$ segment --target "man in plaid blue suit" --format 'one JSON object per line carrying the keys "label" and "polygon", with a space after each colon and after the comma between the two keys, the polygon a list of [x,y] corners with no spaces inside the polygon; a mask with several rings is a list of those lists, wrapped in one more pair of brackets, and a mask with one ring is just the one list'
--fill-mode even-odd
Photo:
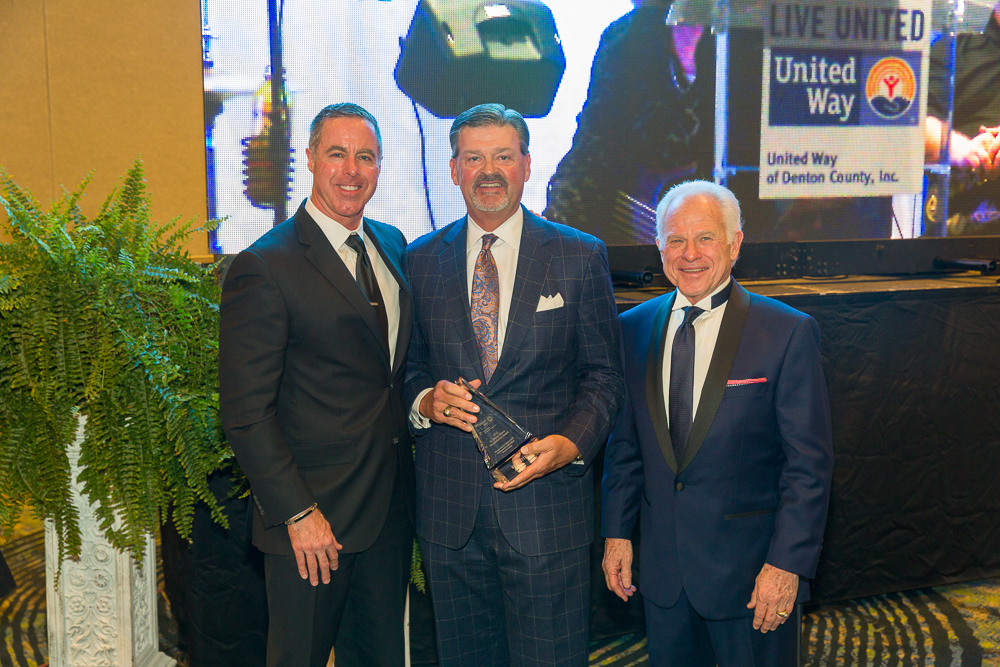
{"label": "man in plaid blue suit", "polygon": [[[451,125],[452,177],[467,203],[468,215],[410,244],[404,256],[404,272],[414,298],[414,323],[404,395],[417,431],[417,526],[433,598],[440,666],[581,665],[587,664],[589,612],[589,545],[594,536],[592,463],[610,433],[623,396],[616,309],[604,243],[592,236],[536,217],[520,205],[521,193],[530,174],[529,133],[521,115],[496,103],[467,110]],[[465,390],[454,384],[460,377],[470,381],[540,439],[521,448],[536,459],[515,478],[503,484],[493,482],[470,433],[478,410]]]}

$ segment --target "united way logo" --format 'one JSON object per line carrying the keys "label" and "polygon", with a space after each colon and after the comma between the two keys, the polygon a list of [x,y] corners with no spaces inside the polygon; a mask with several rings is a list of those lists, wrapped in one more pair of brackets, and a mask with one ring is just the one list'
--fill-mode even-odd
{"label": "united way logo", "polygon": [[901,57],[891,56],[882,58],[874,63],[868,73],[865,90],[866,98],[871,109],[880,117],[887,120],[895,120],[904,116],[913,104],[916,94],[917,78],[910,64]]}
{"label": "united way logo", "polygon": [[795,48],[774,47],[770,49],[768,122],[770,126],[821,126],[836,127],[916,125],[918,120],[922,52],[901,50],[869,52],[858,50]]}

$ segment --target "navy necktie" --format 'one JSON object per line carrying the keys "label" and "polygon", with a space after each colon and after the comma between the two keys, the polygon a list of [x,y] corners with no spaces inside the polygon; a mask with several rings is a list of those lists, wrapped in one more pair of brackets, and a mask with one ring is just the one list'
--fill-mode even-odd
{"label": "navy necktie", "polygon": [[388,323],[387,312],[371,261],[363,241],[359,235],[355,233],[348,236],[346,242],[356,253],[355,279],[371,305],[375,309],[379,323],[386,341],[388,344]]}
{"label": "navy necktie", "polygon": [[692,426],[693,418],[693,393],[695,342],[694,320],[706,311],[694,306],[684,308],[684,318],[674,337],[671,355],[669,396],[669,431],[676,460],[679,465],[683,455]]}

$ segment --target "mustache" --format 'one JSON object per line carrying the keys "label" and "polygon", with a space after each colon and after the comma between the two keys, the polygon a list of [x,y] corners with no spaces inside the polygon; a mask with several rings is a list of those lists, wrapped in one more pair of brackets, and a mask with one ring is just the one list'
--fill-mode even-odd
{"label": "mustache", "polygon": [[508,187],[508,181],[502,174],[498,173],[494,174],[484,174],[477,177],[474,183],[474,188],[484,184],[497,183],[506,188]]}

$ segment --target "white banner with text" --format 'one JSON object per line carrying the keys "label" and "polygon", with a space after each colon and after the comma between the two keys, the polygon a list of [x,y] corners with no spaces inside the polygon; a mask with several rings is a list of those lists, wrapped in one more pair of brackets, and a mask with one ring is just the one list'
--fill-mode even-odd
{"label": "white banner with text", "polygon": [[829,0],[821,4],[770,0],[764,24],[765,35],[760,163],[760,198],[786,198],[883,196],[921,192],[924,155],[924,131],[931,36],[931,0]]}

